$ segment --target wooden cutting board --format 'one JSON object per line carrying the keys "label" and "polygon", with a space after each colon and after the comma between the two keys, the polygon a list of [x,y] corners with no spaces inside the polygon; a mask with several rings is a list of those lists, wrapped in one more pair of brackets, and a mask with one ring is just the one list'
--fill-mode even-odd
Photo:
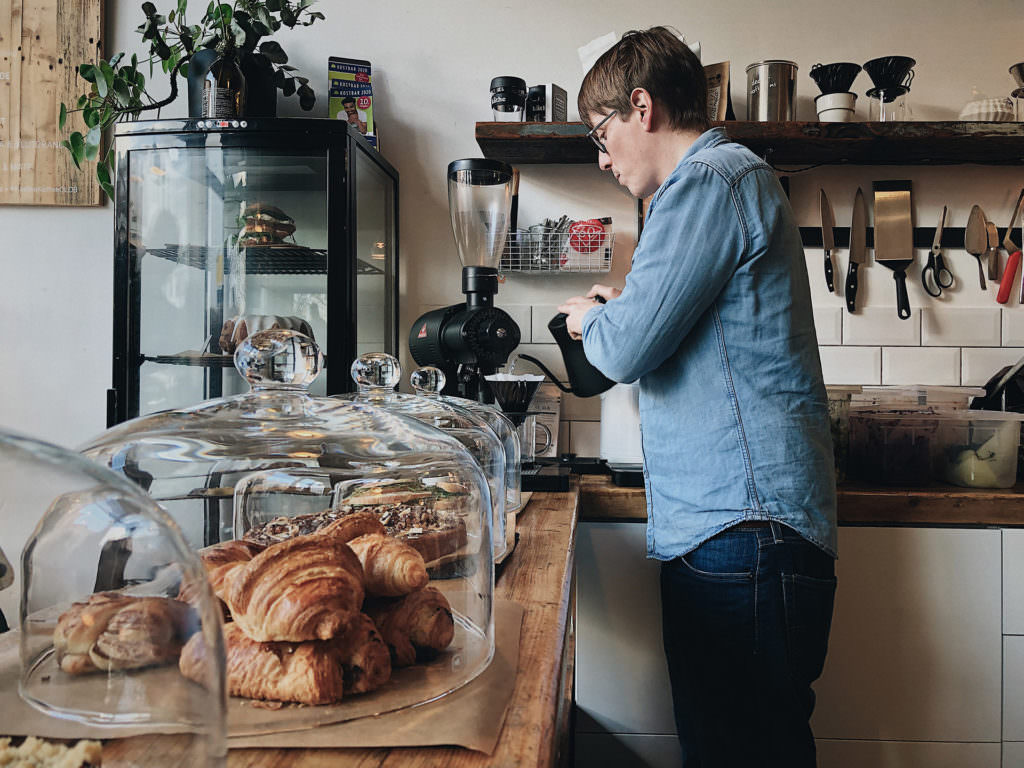
{"label": "wooden cutting board", "polygon": [[59,108],[62,102],[74,108],[77,97],[89,84],[77,74],[77,66],[84,62],[97,62],[101,53],[102,0],[0,0],[0,204],[15,204],[82,206],[100,204],[100,192],[92,163],[85,164],[80,172],[59,142],[71,131],[85,129],[78,112],[69,116],[65,136],[58,133]]}

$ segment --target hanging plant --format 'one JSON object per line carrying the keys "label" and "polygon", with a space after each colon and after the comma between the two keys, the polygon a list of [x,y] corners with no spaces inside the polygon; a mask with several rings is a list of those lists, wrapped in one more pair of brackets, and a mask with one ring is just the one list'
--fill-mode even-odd
{"label": "hanging plant", "polygon": [[[84,162],[97,161],[96,172],[100,187],[113,198],[113,148],[101,157],[100,150],[106,130],[116,122],[137,119],[144,112],[156,110],[173,102],[178,97],[178,76],[187,77],[189,61],[199,49],[217,49],[222,43],[234,47],[239,57],[251,57],[257,64],[273,71],[273,84],[286,96],[297,95],[301,109],[309,112],[315,104],[315,94],[307,78],[298,75],[280,44],[267,38],[283,27],[309,26],[326,17],[321,13],[310,9],[316,0],[236,0],[231,3],[210,2],[195,24],[187,20],[188,0],[177,0],[176,8],[162,15],[151,1],[141,5],[145,20],[136,30],[149,45],[148,58],[141,61],[134,52],[128,59],[123,51],[95,64],[85,62],[78,67],[79,75],[90,85],[71,106],[62,103],[59,115],[59,131],[64,132],[69,114],[79,113],[85,129],[73,131],[62,143],[79,169]],[[147,91],[146,67],[151,80],[157,64],[170,79],[170,94],[162,100],[153,99]]]}

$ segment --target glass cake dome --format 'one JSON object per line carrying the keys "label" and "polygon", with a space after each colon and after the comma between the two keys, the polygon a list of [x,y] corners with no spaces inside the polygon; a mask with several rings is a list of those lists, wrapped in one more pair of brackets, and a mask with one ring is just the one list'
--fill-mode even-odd
{"label": "glass cake dome", "polygon": [[394,356],[384,353],[367,353],[359,357],[351,366],[352,377],[358,387],[356,392],[332,396],[338,399],[369,405],[407,416],[444,432],[466,447],[483,471],[491,493],[494,558],[496,562],[503,558],[507,550],[505,534],[506,474],[504,447],[494,431],[483,418],[471,411],[438,399],[400,393],[395,390],[401,379],[401,365]]}
{"label": "glass cake dome", "polygon": [[[374,715],[433,700],[469,682],[487,667],[494,650],[492,607],[493,584],[492,503],[488,479],[474,457],[455,437],[409,416],[361,402],[311,396],[306,389],[323,364],[318,348],[309,338],[289,329],[253,333],[235,352],[236,367],[252,386],[251,393],[207,401],[192,407],[140,417],[104,432],[82,450],[140,484],[184,528],[188,544],[198,549],[223,608],[234,620],[224,632],[228,656],[229,734],[309,726]],[[361,662],[344,663],[344,678],[302,692],[280,687],[236,685],[231,648],[261,642],[316,658],[337,646],[365,655]],[[305,589],[302,568],[315,568],[319,558],[329,558],[336,568],[337,595],[330,600]],[[287,701],[279,711],[246,706],[249,698]],[[288,620],[252,617],[265,609],[270,617],[293,610],[308,618]],[[395,619],[396,612],[430,624],[419,628]],[[407,575],[395,582],[383,578],[393,570]],[[361,640],[351,649],[346,644],[358,634]],[[311,614],[300,609],[310,599]]]}
{"label": "glass cake dome", "polygon": [[[39,521],[23,549],[19,579],[19,627],[0,636],[0,665],[13,667],[0,673],[5,688],[0,696],[15,695],[3,704],[5,733],[58,739],[111,738],[147,734],[146,765],[221,766],[226,755],[225,661],[220,611],[199,558],[186,543],[178,527],[145,493],[113,472],[70,451],[15,434],[0,431],[0,510]],[[180,667],[183,646],[194,640],[211,650],[195,668]]]}
{"label": "glass cake dome", "polygon": [[505,508],[506,513],[518,511],[522,507],[521,486],[521,446],[518,432],[512,421],[502,413],[497,406],[463,398],[440,395],[446,384],[446,377],[441,369],[429,365],[415,370],[410,377],[410,384],[417,395],[429,398],[438,398],[441,402],[467,409],[484,419],[498,437],[504,447],[506,468],[505,497],[506,501]]}

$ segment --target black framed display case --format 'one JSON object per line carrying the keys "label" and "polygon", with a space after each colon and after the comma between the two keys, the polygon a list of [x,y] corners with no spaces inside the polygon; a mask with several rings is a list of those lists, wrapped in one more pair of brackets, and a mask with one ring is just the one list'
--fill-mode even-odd
{"label": "black framed display case", "polygon": [[232,351],[245,333],[273,326],[311,331],[325,355],[327,371],[312,387],[315,394],[333,394],[351,389],[350,364],[359,354],[376,350],[398,355],[398,172],[347,122],[323,119],[255,118],[244,120],[155,120],[119,124],[116,133],[113,386],[108,392],[107,426],[144,414],[191,405],[205,399],[244,392],[249,388],[234,369]]}

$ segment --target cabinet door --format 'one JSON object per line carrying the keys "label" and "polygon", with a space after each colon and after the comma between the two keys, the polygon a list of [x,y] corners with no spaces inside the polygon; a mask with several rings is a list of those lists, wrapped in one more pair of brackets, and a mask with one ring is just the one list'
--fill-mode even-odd
{"label": "cabinet door", "polygon": [[1003,745],[1002,768],[1021,768],[1024,764],[1024,742],[1005,742]]}
{"label": "cabinet door", "polygon": [[682,762],[682,754],[680,745],[676,736],[658,735],[588,733],[577,733],[574,746],[575,765],[581,768],[655,768],[679,768]]}
{"label": "cabinet door", "polygon": [[[817,739],[818,768],[998,768],[1001,759],[999,743],[956,743],[881,741],[833,741],[825,739]],[[1004,760],[1004,768],[1009,768]]]}
{"label": "cabinet door", "polygon": [[646,525],[638,523],[583,523],[578,526],[576,553],[577,604],[576,681],[577,731],[675,735],[670,687],[661,634],[660,591],[660,562],[646,559]]}
{"label": "cabinet door", "polygon": [[829,652],[822,677],[816,685],[817,705],[812,725],[817,738],[941,741],[1000,741],[1001,635],[1000,573],[1001,531],[910,528],[842,528],[839,532],[838,586]]}
{"label": "cabinet door", "polygon": [[1004,640],[1003,723],[1003,738],[1008,741],[1024,742],[1024,636],[1006,636]]}
{"label": "cabinet door", "polygon": [[1009,635],[1024,635],[1024,530],[1003,530],[1003,633]]}

